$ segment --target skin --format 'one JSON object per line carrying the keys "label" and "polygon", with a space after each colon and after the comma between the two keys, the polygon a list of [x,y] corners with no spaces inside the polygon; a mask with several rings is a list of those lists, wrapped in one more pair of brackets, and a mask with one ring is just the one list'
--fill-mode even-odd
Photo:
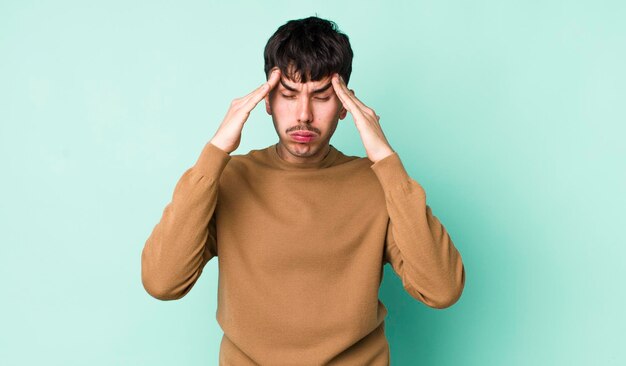
{"label": "skin", "polygon": [[348,89],[344,81],[338,74],[334,74],[332,78],[332,82],[334,90],[344,106],[352,115],[356,126],[366,151],[367,156],[371,161],[375,163],[394,153],[385,136],[380,125],[380,116],[377,115],[374,110],[368,107],[357,98],[353,90]]}
{"label": "skin", "polygon": [[[296,82],[283,77],[279,69],[274,67],[266,82],[244,97],[234,99],[225,117],[210,142],[217,147],[230,154],[239,146],[243,127],[250,113],[261,100],[265,100],[266,112],[271,115],[279,139],[277,150],[281,158],[289,162],[298,163],[317,162],[323,159],[329,151],[330,139],[335,131],[339,120],[344,119],[348,111],[352,115],[369,159],[375,163],[394,153],[386,138],[379,123],[380,117],[356,97],[353,90],[348,89],[342,78],[337,73],[316,81],[309,81],[305,83]],[[294,141],[288,134],[297,130],[311,131],[316,134],[314,139],[306,143]]]}
{"label": "skin", "polygon": [[[347,111],[343,108],[339,99],[334,92],[330,75],[318,81],[310,81],[306,83],[301,83],[282,77],[277,86],[265,98],[265,104],[267,113],[272,116],[273,123],[279,138],[276,151],[283,160],[294,163],[319,162],[326,156],[330,149],[330,140],[336,129],[339,120],[345,118]],[[317,134],[313,140],[308,142],[295,141],[288,133],[302,130]]]}

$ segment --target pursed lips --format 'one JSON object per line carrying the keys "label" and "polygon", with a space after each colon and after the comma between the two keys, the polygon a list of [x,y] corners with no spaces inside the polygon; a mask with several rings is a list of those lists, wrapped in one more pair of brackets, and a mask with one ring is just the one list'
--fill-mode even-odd
{"label": "pursed lips", "polygon": [[298,131],[290,133],[290,135],[301,136],[306,137],[315,136],[316,134],[312,132],[304,131]]}

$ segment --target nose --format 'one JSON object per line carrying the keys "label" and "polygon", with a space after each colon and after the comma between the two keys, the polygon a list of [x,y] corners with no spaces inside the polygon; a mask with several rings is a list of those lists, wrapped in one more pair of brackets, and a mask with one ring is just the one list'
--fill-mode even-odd
{"label": "nose", "polygon": [[309,100],[310,99],[305,97],[303,98],[299,98],[297,109],[298,122],[304,123],[308,123],[312,122],[313,118],[313,114],[311,108],[311,104]]}

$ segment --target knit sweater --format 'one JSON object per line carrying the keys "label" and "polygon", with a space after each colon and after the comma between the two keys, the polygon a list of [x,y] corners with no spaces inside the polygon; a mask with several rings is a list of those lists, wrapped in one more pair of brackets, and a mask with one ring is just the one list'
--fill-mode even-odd
{"label": "knit sweater", "polygon": [[384,265],[389,262],[410,296],[432,308],[446,308],[458,300],[464,288],[465,271],[462,259],[445,228],[426,203],[426,195],[420,184],[409,176],[396,152],[375,163],[366,158],[344,155],[331,144],[329,153],[321,161],[301,164],[284,161],[277,153],[277,144],[242,155],[231,155],[209,142],[204,147],[195,164],[184,172],[174,188],[173,196],[146,242],[141,257],[143,286],[150,295],[161,300],[180,299],[191,290],[209,260],[217,256],[219,270],[216,319],[223,331],[219,357],[220,365],[246,366],[251,365],[390,365],[390,352],[384,329],[387,308],[378,298]]}

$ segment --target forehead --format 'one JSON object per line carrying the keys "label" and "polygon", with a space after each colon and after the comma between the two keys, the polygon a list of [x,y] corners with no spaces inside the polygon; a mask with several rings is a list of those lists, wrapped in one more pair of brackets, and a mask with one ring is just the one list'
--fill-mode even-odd
{"label": "forehead", "polygon": [[280,83],[281,87],[285,89],[295,91],[310,92],[317,91],[319,92],[330,89],[327,87],[331,86],[331,76],[327,76],[317,81],[310,81],[310,80],[305,83],[295,81],[286,77],[281,76]]}

